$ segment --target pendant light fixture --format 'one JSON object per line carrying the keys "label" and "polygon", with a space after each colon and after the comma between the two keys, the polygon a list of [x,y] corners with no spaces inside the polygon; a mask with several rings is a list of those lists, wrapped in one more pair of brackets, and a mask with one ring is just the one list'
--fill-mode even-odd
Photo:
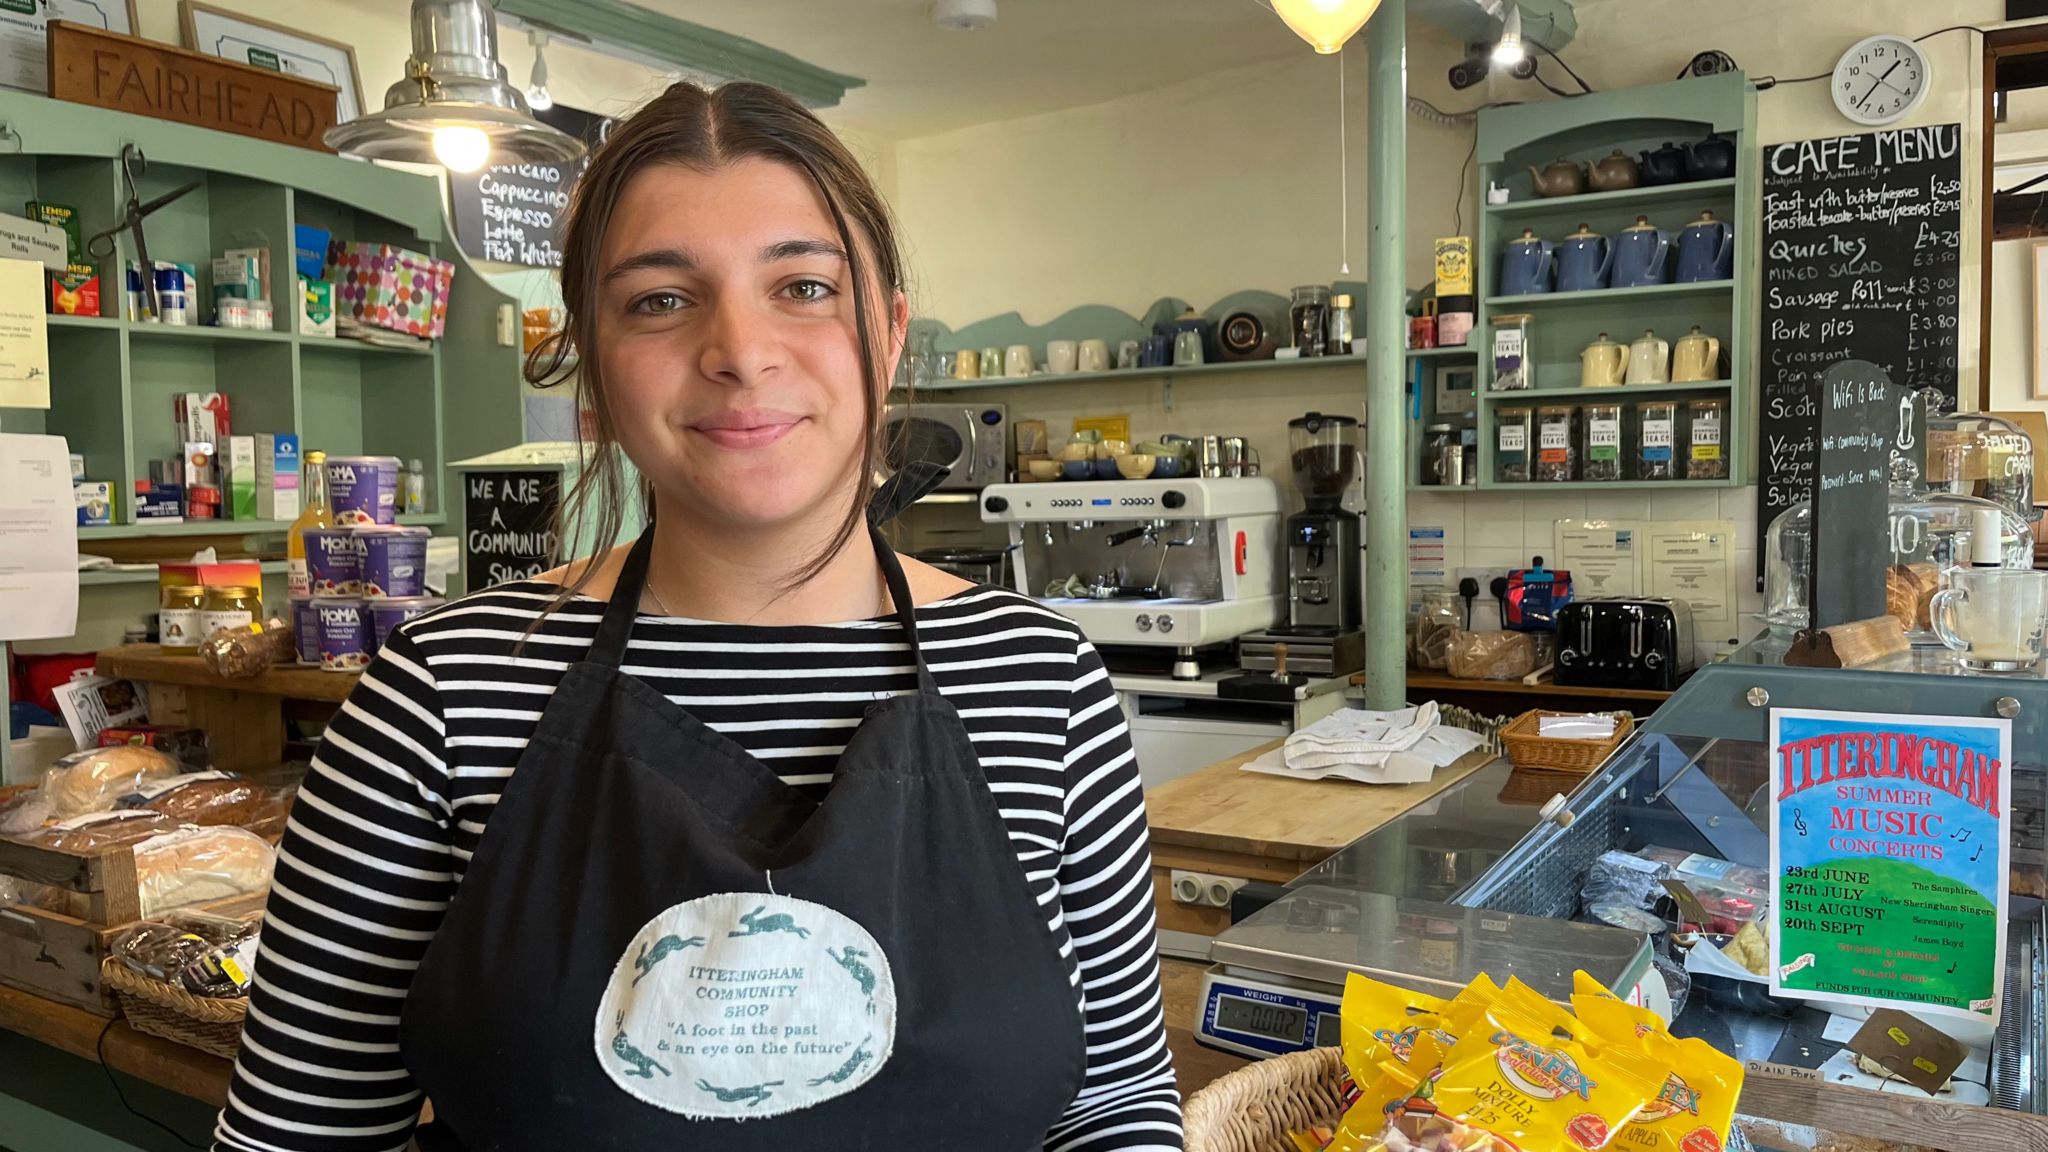
{"label": "pendant light fixture", "polygon": [[1334,54],[1365,25],[1378,6],[1380,0],[1271,0],[1272,8],[1292,30],[1306,41],[1320,54]]}
{"label": "pendant light fixture", "polygon": [[386,90],[384,109],[341,124],[325,133],[325,143],[341,152],[365,158],[441,164],[456,172],[473,172],[488,163],[567,163],[585,153],[583,142],[534,118],[523,95],[508,82],[506,71],[498,60],[495,17],[485,0],[413,0],[411,12],[412,51],[404,78]]}
{"label": "pendant light fixture", "polygon": [[533,112],[545,111],[553,107],[554,102],[548,87],[548,70],[544,52],[548,37],[546,33],[535,29],[528,34],[535,55],[527,89],[525,95],[529,106]]}
{"label": "pendant light fixture", "polygon": [[1517,0],[1508,0],[1506,14],[1503,19],[1502,34],[1491,55],[1492,63],[1504,67],[1512,67],[1521,63],[1528,57],[1523,38],[1521,9]]}

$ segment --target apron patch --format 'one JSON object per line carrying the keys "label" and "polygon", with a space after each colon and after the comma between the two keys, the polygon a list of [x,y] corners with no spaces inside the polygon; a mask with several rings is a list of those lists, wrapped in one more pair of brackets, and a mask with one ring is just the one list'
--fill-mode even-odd
{"label": "apron patch", "polygon": [[893,1051],[897,1005],[890,965],[874,938],[856,922],[823,904],[763,893],[719,893],[670,907],[641,928],[615,966],[595,1022],[595,1055],[611,1081],[629,1094],[660,1109],[697,1119],[767,1117],[792,1112],[852,1091],[876,1076]]}

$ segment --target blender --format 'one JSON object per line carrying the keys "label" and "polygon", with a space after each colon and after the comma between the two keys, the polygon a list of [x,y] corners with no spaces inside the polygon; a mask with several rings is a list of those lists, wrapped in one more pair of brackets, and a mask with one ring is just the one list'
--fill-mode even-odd
{"label": "blender", "polygon": [[1361,518],[1342,507],[1342,499],[1356,477],[1360,460],[1360,422],[1352,417],[1311,412],[1289,422],[1290,459],[1295,485],[1304,497],[1305,510],[1288,518],[1285,528],[1288,556],[1289,630],[1332,635],[1356,631],[1362,627]]}

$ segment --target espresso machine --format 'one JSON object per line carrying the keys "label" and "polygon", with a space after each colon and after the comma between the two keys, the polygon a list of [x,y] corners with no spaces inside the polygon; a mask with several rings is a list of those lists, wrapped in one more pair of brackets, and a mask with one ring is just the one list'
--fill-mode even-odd
{"label": "espresso machine", "polygon": [[1172,649],[1172,675],[1178,679],[1199,679],[1198,649],[1230,643],[1245,633],[1270,629],[1282,618],[1281,575],[1277,565],[1282,505],[1279,487],[1269,478],[1191,478],[1164,480],[1103,480],[989,485],[980,496],[983,522],[1008,526],[1015,589],[1075,621],[1096,647],[1137,646]]}
{"label": "espresso machine", "polygon": [[1360,465],[1360,422],[1353,417],[1312,412],[1288,422],[1290,458],[1294,481],[1305,502],[1304,510],[1287,518],[1283,536],[1286,548],[1288,612],[1284,626],[1242,638],[1238,658],[1242,669],[1276,673],[1276,680],[1306,674],[1335,677],[1363,667],[1362,538],[1360,517],[1341,506],[1345,494],[1356,479]]}

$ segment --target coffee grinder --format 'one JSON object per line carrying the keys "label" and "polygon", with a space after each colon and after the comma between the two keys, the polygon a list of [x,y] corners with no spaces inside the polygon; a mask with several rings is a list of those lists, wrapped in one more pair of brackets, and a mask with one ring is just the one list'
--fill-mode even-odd
{"label": "coffee grinder", "polygon": [[1220,684],[1221,695],[1245,698],[1287,697],[1310,677],[1344,676],[1364,667],[1361,518],[1341,505],[1360,467],[1360,421],[1351,417],[1313,412],[1289,422],[1290,460],[1295,484],[1305,500],[1305,509],[1286,520],[1282,537],[1286,547],[1288,616],[1285,626],[1239,638],[1239,665],[1245,674]]}

